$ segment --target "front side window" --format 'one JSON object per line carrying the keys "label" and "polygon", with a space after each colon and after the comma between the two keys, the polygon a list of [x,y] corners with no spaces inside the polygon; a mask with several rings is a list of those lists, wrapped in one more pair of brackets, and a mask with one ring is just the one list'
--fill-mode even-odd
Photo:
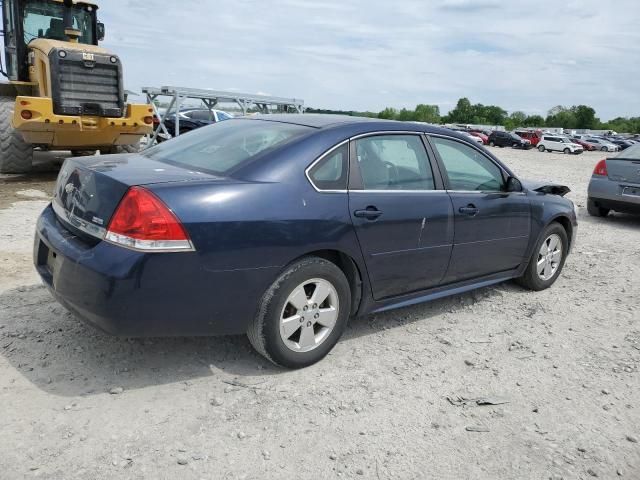
{"label": "front side window", "polygon": [[309,178],[316,188],[320,190],[345,190],[347,186],[348,156],[348,144],[344,144],[327,154],[317,163],[313,166],[309,172]]}
{"label": "front side window", "polygon": [[504,180],[501,169],[494,163],[478,151],[457,141],[432,136],[432,141],[444,165],[449,181],[449,189],[461,191],[504,191]]}
{"label": "front side window", "polygon": [[[56,40],[65,41],[67,37],[64,30],[64,16],[65,8],[62,3],[52,2],[28,1],[24,7],[24,22],[23,27],[25,44],[36,38],[46,38]],[[85,6],[75,6],[71,7],[72,22],[73,28],[81,32],[79,42],[86,44],[96,44],[94,36],[94,10],[92,6],[87,5]]]}
{"label": "front side window", "polygon": [[416,135],[381,135],[356,139],[355,144],[358,164],[365,190],[435,190],[435,185],[432,170],[424,146],[420,137]]}
{"label": "front side window", "polygon": [[144,151],[142,154],[156,160],[184,167],[189,169],[217,174],[224,174],[236,167],[253,159],[258,156],[273,151],[294,139],[313,131],[312,127],[269,121],[241,119],[228,120],[194,130],[187,135],[181,135],[169,141],[161,143]]}

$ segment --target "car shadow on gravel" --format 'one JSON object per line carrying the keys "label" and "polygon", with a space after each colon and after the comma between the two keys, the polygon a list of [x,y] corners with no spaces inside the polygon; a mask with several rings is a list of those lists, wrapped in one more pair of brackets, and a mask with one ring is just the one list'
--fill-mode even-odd
{"label": "car shadow on gravel", "polygon": [[[184,383],[203,377],[213,377],[222,382],[246,388],[264,382],[271,376],[288,372],[273,365],[254,352],[247,338],[243,336],[129,339],[109,336],[78,320],[55,301],[42,285],[35,285],[6,291],[0,295],[0,353],[14,369],[43,391],[60,396],[72,396],[101,394],[118,387],[130,390],[165,384]],[[446,312],[452,312],[482,300],[488,300],[499,292],[494,288],[485,288],[476,291],[419,305],[353,319],[341,340],[348,341],[389,329],[428,319]],[[507,282],[497,287],[502,291],[520,288]]]}

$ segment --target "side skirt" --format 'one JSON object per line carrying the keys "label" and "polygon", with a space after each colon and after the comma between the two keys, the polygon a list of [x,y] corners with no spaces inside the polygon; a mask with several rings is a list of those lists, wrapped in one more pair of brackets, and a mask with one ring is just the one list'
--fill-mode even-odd
{"label": "side skirt", "polygon": [[375,302],[369,313],[377,313],[413,305],[430,301],[445,297],[467,292],[473,290],[503,282],[518,277],[518,269],[498,273],[474,279],[438,287],[433,289],[402,296],[382,301]]}

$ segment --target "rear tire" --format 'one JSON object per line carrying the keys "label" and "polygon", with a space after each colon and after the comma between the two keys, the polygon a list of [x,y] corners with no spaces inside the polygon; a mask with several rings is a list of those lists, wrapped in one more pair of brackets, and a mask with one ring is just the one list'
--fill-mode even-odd
{"label": "rear tire", "polygon": [[544,152],[545,151],[545,147],[544,145],[540,145],[539,144],[538,149],[540,152]]}
{"label": "rear tire", "polygon": [[[563,226],[558,223],[553,222],[544,229],[541,238],[536,245],[528,265],[523,275],[516,279],[517,283],[526,288],[535,291],[543,290],[550,287],[558,278],[563,268],[567,256],[569,243],[567,234]],[[540,252],[546,252],[550,239],[559,239],[559,258],[555,258],[556,263],[554,267],[550,267],[550,277],[546,278],[539,273],[540,262],[545,262],[545,256]]]}
{"label": "rear tire", "polygon": [[0,173],[26,173],[31,170],[33,159],[33,146],[25,142],[21,134],[11,126],[11,119],[13,115],[15,106],[15,99],[11,97],[0,97]]}
{"label": "rear tire", "polygon": [[[259,311],[249,326],[247,334],[250,341],[256,351],[275,364],[289,368],[302,368],[316,363],[328,354],[340,338],[346,326],[351,311],[351,293],[348,281],[344,274],[335,264],[318,257],[308,257],[292,264],[280,275],[265,293],[259,306]],[[317,305],[313,302],[318,284],[331,293]],[[327,312],[332,315],[333,325],[328,328],[329,323],[316,318],[324,319]],[[308,337],[314,341],[308,342]]]}
{"label": "rear tire", "polygon": [[489,144],[490,145],[488,146],[495,147],[495,143],[492,141],[490,141]]}
{"label": "rear tire", "polygon": [[599,207],[593,199],[588,198],[587,205],[587,210],[589,215],[597,217],[606,217],[610,213],[610,209]]}

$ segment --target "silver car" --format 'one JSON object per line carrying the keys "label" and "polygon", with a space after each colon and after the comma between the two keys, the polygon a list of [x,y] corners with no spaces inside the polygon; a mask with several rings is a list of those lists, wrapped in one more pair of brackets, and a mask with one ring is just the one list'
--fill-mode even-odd
{"label": "silver car", "polygon": [[581,140],[586,143],[593,146],[598,150],[605,152],[616,152],[620,149],[618,146],[607,141],[602,139],[591,137],[583,137]]}
{"label": "silver car", "polygon": [[588,187],[588,201],[587,208],[590,215],[603,217],[608,215],[611,210],[629,213],[640,213],[640,144],[636,144],[610,158],[601,160],[595,168]]}

